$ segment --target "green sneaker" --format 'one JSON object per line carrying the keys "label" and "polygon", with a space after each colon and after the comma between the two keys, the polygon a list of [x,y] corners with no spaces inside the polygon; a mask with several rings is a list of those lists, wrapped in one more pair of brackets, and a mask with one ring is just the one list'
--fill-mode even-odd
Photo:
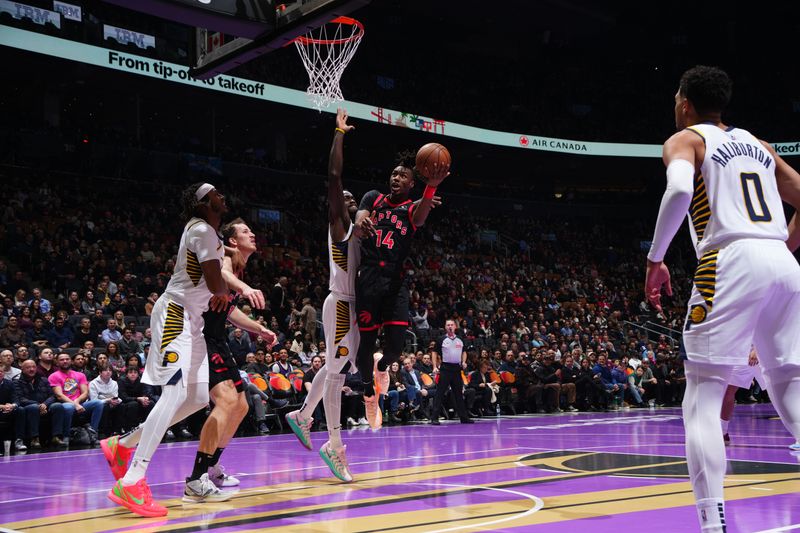
{"label": "green sneaker", "polygon": [[332,447],[329,440],[320,448],[319,453],[322,458],[329,467],[335,477],[345,482],[349,482],[353,481],[352,473],[350,473],[345,454],[346,446],[336,449]]}
{"label": "green sneaker", "polygon": [[310,417],[304,421],[300,415],[300,410],[290,412],[286,416],[286,421],[303,446],[310,450],[312,449],[310,434],[310,429],[314,419]]}

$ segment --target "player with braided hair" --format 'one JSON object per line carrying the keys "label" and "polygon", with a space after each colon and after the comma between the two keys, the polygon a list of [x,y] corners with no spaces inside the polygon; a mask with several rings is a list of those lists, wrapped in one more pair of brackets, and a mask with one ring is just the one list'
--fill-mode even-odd
{"label": "player with braided hair", "polygon": [[[396,165],[390,174],[388,195],[374,189],[363,196],[355,222],[363,238],[361,245],[361,263],[356,280],[356,313],[361,339],[356,359],[365,387],[364,397],[367,419],[373,431],[381,427],[382,418],[378,403],[379,394],[387,392],[389,383],[387,368],[400,357],[403,348],[405,332],[409,324],[409,291],[403,278],[403,263],[410,253],[411,241],[417,229],[423,225],[434,206],[436,188],[449,174],[449,165],[433,164],[422,169],[426,185],[422,199],[414,204],[409,197],[417,176],[415,164],[416,153],[407,151],[398,154]],[[386,337],[383,357],[375,364],[373,357],[380,328]],[[377,388],[373,382],[377,378]]]}

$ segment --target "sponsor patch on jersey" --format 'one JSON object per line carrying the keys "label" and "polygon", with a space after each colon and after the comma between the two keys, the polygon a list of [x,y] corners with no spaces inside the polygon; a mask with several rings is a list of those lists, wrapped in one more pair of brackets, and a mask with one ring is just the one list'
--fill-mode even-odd
{"label": "sponsor patch on jersey", "polygon": [[707,316],[707,312],[705,307],[701,305],[695,305],[691,307],[690,316],[690,321],[694,324],[698,324],[703,322]]}
{"label": "sponsor patch on jersey", "polygon": [[343,357],[347,357],[349,354],[349,349],[345,346],[339,346],[337,350],[336,357],[338,358]]}
{"label": "sponsor patch on jersey", "polygon": [[171,351],[165,353],[163,359],[163,365],[175,363],[179,360],[179,354],[175,352]]}

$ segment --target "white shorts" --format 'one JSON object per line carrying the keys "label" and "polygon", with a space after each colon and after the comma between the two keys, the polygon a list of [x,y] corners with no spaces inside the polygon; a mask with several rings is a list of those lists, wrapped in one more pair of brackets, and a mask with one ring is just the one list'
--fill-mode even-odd
{"label": "white shorts", "polygon": [[360,340],[360,333],[357,326],[355,302],[340,297],[331,292],[326,298],[323,305],[322,318],[327,354],[325,363],[330,373],[335,374],[340,373],[347,362],[351,362],[351,370],[355,370],[356,358]]}
{"label": "white shorts", "polygon": [[767,389],[766,382],[761,371],[760,365],[751,366],[747,365],[739,366],[733,367],[729,378],[729,385],[735,386],[741,388],[749,389],[751,386],[754,378],[758,383],[762,389]]}
{"label": "white shorts", "polygon": [[162,296],[153,307],[151,318],[151,327],[152,339],[142,379],[143,383],[154,385],[164,385],[177,382],[177,373],[180,372],[180,378],[184,384],[201,383],[209,383],[208,355],[206,345],[202,331],[204,322],[201,313],[194,317],[180,305]]}
{"label": "white shorts", "polygon": [[765,371],[787,364],[800,364],[800,266],[782,241],[762,239],[742,239],[716,251],[707,252],[700,260],[694,279],[694,284],[689,302],[683,341],[688,359],[692,362],[731,365],[747,365],[751,345],[755,344],[758,350],[760,364]]}

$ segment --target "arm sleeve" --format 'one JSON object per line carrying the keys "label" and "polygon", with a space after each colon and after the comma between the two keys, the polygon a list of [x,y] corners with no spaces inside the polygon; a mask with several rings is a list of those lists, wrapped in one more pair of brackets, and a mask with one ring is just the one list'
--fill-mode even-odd
{"label": "arm sleeve", "polygon": [[694,165],[685,159],[678,159],[671,162],[667,168],[667,187],[662,199],[650,252],[647,257],[650,261],[657,262],[662,261],[670,244],[686,215],[692,199],[694,174],[695,170]]}
{"label": "arm sleeve", "polygon": [[359,210],[363,210],[372,211],[374,207],[375,202],[380,195],[380,192],[376,190],[372,190],[367,193],[363,196],[359,205]]}
{"label": "arm sleeve", "polygon": [[222,255],[221,251],[222,247],[222,243],[217,234],[209,224],[205,223],[197,223],[188,230],[187,241],[187,248],[196,254],[200,263],[215,259],[220,259]]}

